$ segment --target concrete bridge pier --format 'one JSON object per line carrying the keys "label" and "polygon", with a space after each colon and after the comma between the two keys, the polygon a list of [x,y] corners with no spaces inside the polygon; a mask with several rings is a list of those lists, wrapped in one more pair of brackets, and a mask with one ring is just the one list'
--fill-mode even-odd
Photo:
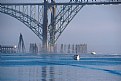
{"label": "concrete bridge pier", "polygon": [[48,24],[48,17],[47,13],[48,9],[47,0],[44,0],[44,11],[43,24],[43,25],[42,37],[43,37],[42,43],[43,49],[43,53],[47,53],[48,52],[47,48],[48,46],[48,42],[47,37],[48,39],[47,35],[48,31],[48,26],[47,28]]}

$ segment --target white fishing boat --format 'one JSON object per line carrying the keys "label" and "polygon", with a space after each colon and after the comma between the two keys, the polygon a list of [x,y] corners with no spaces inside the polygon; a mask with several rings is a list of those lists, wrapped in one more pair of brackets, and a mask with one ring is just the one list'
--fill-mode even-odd
{"label": "white fishing boat", "polygon": [[93,52],[90,53],[94,55],[97,53],[93,51]]}
{"label": "white fishing boat", "polygon": [[80,56],[76,54],[75,56],[74,54],[74,58],[73,56],[74,60],[80,60]]}
{"label": "white fishing boat", "polygon": [[76,49],[76,55],[73,56],[73,59],[76,60],[80,60],[80,56],[78,55],[77,48]]}

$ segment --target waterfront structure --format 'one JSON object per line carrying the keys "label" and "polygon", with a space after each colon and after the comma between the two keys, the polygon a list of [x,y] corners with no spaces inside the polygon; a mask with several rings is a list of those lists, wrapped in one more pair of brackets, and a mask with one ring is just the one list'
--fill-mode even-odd
{"label": "waterfront structure", "polygon": [[[60,51],[57,53],[61,52],[59,53],[66,54],[76,54],[74,53],[83,54],[87,54],[87,44],[60,44],[60,49],[57,49]],[[57,47],[58,47],[58,46],[57,45]]]}
{"label": "waterfront structure", "polygon": [[64,46],[65,45],[61,44],[60,49],[60,53],[64,53]]}
{"label": "waterfront structure", "polygon": [[42,44],[39,43],[37,44],[38,48],[38,53],[41,54],[42,52]]}
{"label": "waterfront structure", "polygon": [[56,2],[55,0],[41,0],[45,2],[33,3],[0,3],[0,12],[11,16],[17,19],[23,23],[33,31],[42,41],[42,46],[43,52],[48,52],[48,48],[49,44],[53,47],[51,48],[54,49],[54,46],[57,40],[61,35],[65,29],[72,20],[82,8],[86,5],[108,5],[113,4],[118,5],[116,4],[121,4],[121,0],[72,0]]}
{"label": "waterfront structure", "polygon": [[36,43],[30,43],[29,53],[36,54],[38,53],[38,47]]}
{"label": "waterfront structure", "polygon": [[[58,53],[65,54],[77,54],[75,53],[82,54],[87,54],[87,44],[55,44],[54,49],[50,49],[52,48],[49,46],[48,47],[48,54],[60,54]],[[38,43],[30,43],[29,52],[30,53],[39,54],[43,54],[42,49],[42,44]]]}
{"label": "waterfront structure", "polygon": [[72,48],[72,53],[74,53],[75,47],[73,43]]}
{"label": "waterfront structure", "polygon": [[56,43],[54,46],[54,52],[52,53],[57,53],[57,50],[58,48]]}
{"label": "waterfront structure", "polygon": [[78,47],[78,51],[80,54],[84,54],[87,53],[87,44],[80,44]]}
{"label": "waterfront structure", "polygon": [[68,49],[67,53],[71,53],[70,52],[71,48],[70,50],[71,47],[69,43],[68,48]]}
{"label": "waterfront structure", "polygon": [[16,46],[4,45],[0,45],[0,53],[8,53],[6,54],[12,53],[16,53]]}
{"label": "waterfront structure", "polygon": [[25,53],[25,47],[23,37],[21,33],[20,33],[18,46],[18,53]]}

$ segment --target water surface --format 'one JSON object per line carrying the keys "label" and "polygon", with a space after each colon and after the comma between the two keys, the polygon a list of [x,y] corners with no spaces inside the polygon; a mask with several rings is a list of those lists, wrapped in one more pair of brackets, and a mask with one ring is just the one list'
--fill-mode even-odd
{"label": "water surface", "polygon": [[121,56],[119,55],[81,55],[81,59],[79,61],[75,60],[73,60],[73,55],[71,54],[66,55],[62,54],[43,54],[39,55],[21,54],[1,54],[0,61],[0,81],[120,81],[121,79]]}

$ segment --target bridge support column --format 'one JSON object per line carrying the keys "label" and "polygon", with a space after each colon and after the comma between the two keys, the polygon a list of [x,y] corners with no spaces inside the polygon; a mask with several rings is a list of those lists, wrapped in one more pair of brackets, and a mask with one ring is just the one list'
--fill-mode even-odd
{"label": "bridge support column", "polygon": [[[54,52],[55,40],[55,32],[56,28],[55,19],[56,10],[55,5],[52,5],[51,10],[51,23],[50,36],[50,52],[53,53]],[[51,0],[51,3],[55,3],[55,0]]]}
{"label": "bridge support column", "polygon": [[43,49],[43,53],[47,53],[48,51],[48,42],[47,37],[48,39],[47,35],[48,31],[48,26],[47,28],[48,24],[48,17],[47,13],[48,9],[47,0],[44,0],[44,11],[43,24],[43,29],[42,34],[43,40],[42,41]]}

